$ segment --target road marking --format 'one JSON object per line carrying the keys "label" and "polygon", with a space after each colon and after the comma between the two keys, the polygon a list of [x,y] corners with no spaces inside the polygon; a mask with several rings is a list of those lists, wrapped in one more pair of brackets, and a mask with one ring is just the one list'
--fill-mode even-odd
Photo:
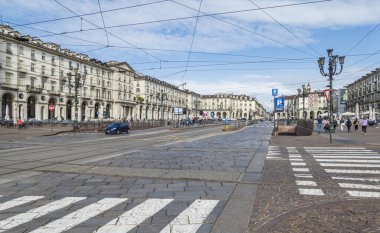
{"label": "road marking", "polygon": [[317,186],[316,182],[314,181],[305,181],[297,180],[295,181],[297,185],[302,186]]}
{"label": "road marking", "polygon": [[358,164],[342,163],[321,163],[319,164],[323,167],[348,167],[365,168],[380,168],[380,164]]}
{"label": "road marking", "polygon": [[302,162],[291,162],[291,166],[306,166],[306,163]]}
{"label": "road marking", "polygon": [[187,208],[182,212],[171,222],[165,228],[160,231],[162,233],[178,232],[185,233],[192,233],[197,231],[202,225],[204,221],[217,205],[219,201],[215,200],[201,200],[197,199]]}
{"label": "road marking", "polygon": [[141,151],[139,150],[132,150],[130,151],[121,153],[113,154],[97,158],[95,158],[87,160],[80,161],[78,162],[74,161],[73,163],[78,164],[86,164],[99,161],[108,159],[121,156],[124,155],[137,152]]}
{"label": "road marking", "polygon": [[345,149],[349,150],[353,149],[360,150],[366,150],[366,148],[362,147],[348,147],[344,148],[340,147],[342,148],[332,147],[303,147],[307,150],[312,149],[329,150],[340,149]]}
{"label": "road marking", "polygon": [[362,155],[360,154],[365,155],[379,155],[379,153],[375,152],[352,152],[346,151],[343,151],[339,152],[314,152],[312,153],[308,152],[309,154],[314,155]]}
{"label": "road marking", "polygon": [[380,159],[380,156],[356,156],[358,155],[348,156],[344,155],[340,156],[319,156],[317,155],[312,157],[317,158],[330,158],[334,159],[332,158],[343,159],[352,159],[350,158],[355,159]]}
{"label": "road marking", "polygon": [[316,161],[321,162],[334,162],[351,163],[356,163],[354,162],[361,163],[380,163],[380,160],[364,160],[342,159],[316,159]]}
{"label": "road marking", "polygon": [[312,178],[314,177],[310,174],[295,174],[293,175],[297,178]]}
{"label": "road marking", "polygon": [[56,233],[66,231],[79,224],[95,216],[100,214],[105,211],[127,200],[127,198],[104,198],[90,205],[69,214],[60,219],[54,221],[49,223],[31,232],[35,233]]}
{"label": "road marking", "polygon": [[51,212],[55,211],[79,201],[86,199],[85,197],[67,197],[53,202],[52,202],[40,207],[33,209],[30,210],[24,213],[19,214],[1,221],[0,222],[0,232],[3,232],[10,229],[28,222],[45,215]]}
{"label": "road marking", "polygon": [[362,184],[346,183],[338,183],[340,187],[345,188],[363,189],[374,189],[379,190],[380,188],[380,186],[378,185],[370,185]]}
{"label": "road marking", "polygon": [[380,174],[380,170],[355,170],[339,169],[323,169],[328,173],[334,173],[351,174]]}
{"label": "road marking", "polygon": [[337,180],[347,180],[362,181],[367,181],[380,182],[380,178],[365,178],[349,177],[331,177],[332,179]]}
{"label": "road marking", "polygon": [[289,158],[302,158],[302,156],[300,155],[289,155]]}
{"label": "road marking", "polygon": [[102,227],[94,232],[101,233],[123,232],[127,232],[131,230],[136,227],[147,219],[155,214],[160,210],[169,204],[174,199],[148,199],[134,208],[128,211],[116,218],[112,220]]}
{"label": "road marking", "polygon": [[302,195],[312,195],[321,196],[325,195],[324,192],[320,189],[311,189],[299,188],[299,193]]}
{"label": "road marking", "polygon": [[294,158],[290,158],[289,161],[305,161],[302,159]]}
{"label": "road marking", "polygon": [[350,196],[357,197],[364,197],[379,198],[380,196],[380,192],[373,192],[361,191],[347,190],[347,192]]}
{"label": "road marking", "polygon": [[307,168],[292,168],[293,172],[309,172],[311,171]]}
{"label": "road marking", "polygon": [[4,203],[0,204],[0,211],[1,211],[18,206],[25,204],[29,202],[36,201],[36,200],[44,198],[44,196],[25,196],[21,197],[8,201]]}

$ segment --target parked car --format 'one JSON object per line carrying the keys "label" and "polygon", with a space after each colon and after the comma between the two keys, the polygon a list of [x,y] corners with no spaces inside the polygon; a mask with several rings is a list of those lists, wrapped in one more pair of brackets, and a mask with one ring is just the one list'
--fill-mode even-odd
{"label": "parked car", "polygon": [[123,132],[129,133],[130,129],[129,123],[127,122],[116,122],[112,123],[105,128],[105,134],[119,134]]}

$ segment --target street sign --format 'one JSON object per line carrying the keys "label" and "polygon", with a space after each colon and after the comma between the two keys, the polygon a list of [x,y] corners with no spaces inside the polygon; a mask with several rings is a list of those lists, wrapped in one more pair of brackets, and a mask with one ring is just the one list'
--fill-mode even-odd
{"label": "street sign", "polygon": [[54,111],[55,107],[54,105],[49,105],[49,109],[50,111]]}
{"label": "street sign", "polygon": [[284,98],[275,98],[275,110],[276,112],[280,112],[284,111],[284,105],[285,103]]}
{"label": "street sign", "polygon": [[272,89],[272,96],[277,96],[278,94],[278,89]]}
{"label": "street sign", "polygon": [[216,113],[212,112],[210,114],[211,118],[214,118],[215,114]]}
{"label": "street sign", "polygon": [[326,89],[325,91],[324,89],[324,93],[326,97],[326,101],[329,102],[330,100],[330,89]]}

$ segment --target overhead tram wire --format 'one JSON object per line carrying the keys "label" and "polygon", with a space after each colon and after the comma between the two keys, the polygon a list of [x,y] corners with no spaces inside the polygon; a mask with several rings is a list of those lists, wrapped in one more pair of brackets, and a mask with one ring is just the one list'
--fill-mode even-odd
{"label": "overhead tram wire", "polygon": [[378,23],[369,31],[356,43],[355,44],[345,55],[346,56],[350,54],[350,52],[351,52],[360,44],[371,34],[377,29],[380,24],[380,22]]}
{"label": "overhead tram wire", "polygon": [[[109,32],[109,34],[122,41],[132,46],[146,54],[156,59],[157,60],[161,61],[161,59],[146,51],[139,48],[133,44],[119,37],[114,34]],[[63,4],[58,1],[59,0],[53,0],[57,3],[65,8],[71,12],[76,15],[78,15],[78,14]],[[100,27],[88,20],[83,18],[85,21],[98,28],[102,30],[106,30]],[[106,26],[105,28],[107,28]]]}
{"label": "overhead tram wire", "polygon": [[302,39],[290,30],[284,25],[276,19],[265,10],[263,9],[257,4],[253,1],[251,0],[247,0],[249,1],[259,9],[266,15],[275,22],[288,32],[290,34],[306,46],[313,51],[318,55],[322,56],[322,54],[318,51],[312,47],[308,44]]}
{"label": "overhead tram wire", "polygon": [[[99,11],[95,12],[94,12],[83,14],[81,14],[73,16],[64,17],[53,19],[41,21],[34,22],[22,24],[18,25],[20,26],[26,26],[36,24],[46,23],[51,22],[69,19],[87,16],[98,14],[101,12]],[[151,5],[159,3],[171,1],[169,0],[159,0],[161,1],[157,1],[148,3],[139,4],[125,7],[116,8],[108,10],[104,10],[103,13],[105,13],[122,10],[133,8],[141,7],[144,6]]]}
{"label": "overhead tram wire", "polygon": [[202,3],[202,0],[200,0],[199,8],[198,9],[197,16],[194,28],[191,42],[190,47],[188,54],[188,56],[186,64],[185,72],[184,72],[181,80],[180,83],[181,84],[186,75],[186,71],[188,67],[190,58],[191,57],[192,47],[193,49],[193,44],[198,23],[200,11]]}
{"label": "overhead tram wire", "polygon": [[[302,53],[313,56],[314,57],[318,57],[314,55],[302,50],[295,47],[281,42],[264,35],[253,31],[251,30],[238,25],[230,22],[221,18],[215,16],[211,14],[206,13],[201,11],[202,14],[204,14],[203,16],[207,15],[208,16],[218,20],[227,24],[233,26],[242,30],[250,33],[257,36],[273,42],[295,50]],[[192,10],[196,11],[197,10],[193,8],[184,4],[178,2],[174,0],[170,0],[173,2]],[[328,1],[332,1],[330,0],[326,0],[322,2]]]}
{"label": "overhead tram wire", "polygon": [[[156,20],[143,22],[125,24],[110,26],[106,27],[106,29],[123,27],[134,26],[149,24],[154,23],[158,23],[174,21],[180,20],[191,19],[198,17],[196,16],[185,16],[187,17],[182,17],[167,19]],[[243,10],[224,12],[219,13],[205,14],[204,12],[200,12],[204,15],[199,15],[199,17],[212,17],[225,22],[226,23],[239,28],[242,29],[246,30],[251,33],[255,34],[259,34],[257,33],[249,30],[237,25],[235,25],[229,22],[226,22],[222,19],[215,17],[217,15],[221,15],[237,13],[245,12],[249,11],[260,10],[260,9],[254,8],[254,9]],[[310,2],[300,3],[281,5],[269,7],[261,8],[262,9],[270,9],[282,7],[298,6],[299,5],[312,4],[331,1],[333,0],[320,0],[318,1],[314,1]],[[99,27],[95,27],[97,28],[92,28],[80,30],[68,31],[62,33],[69,34],[88,31],[99,30]],[[170,1],[196,11],[198,10],[183,4],[177,2],[172,0],[170,0]],[[47,35],[42,35],[39,37],[47,37],[54,36],[54,34],[50,35],[49,34]],[[278,43],[274,40],[271,41]],[[281,44],[285,46],[287,45],[283,44]]]}
{"label": "overhead tram wire", "polygon": [[[98,3],[100,11],[103,24],[105,33],[106,34],[107,42],[107,47],[111,46],[110,45],[109,41],[108,34],[105,23],[102,10],[100,2],[100,0],[98,0]],[[82,20],[82,17],[81,18]]]}
{"label": "overhead tram wire", "polygon": [[[272,9],[279,8],[296,6],[301,5],[305,5],[318,3],[322,2],[333,1],[331,0],[315,0],[317,1],[313,1],[298,3],[279,5],[270,6],[258,9],[256,8],[242,10],[232,11],[222,12],[206,15],[201,16],[199,17],[204,17],[214,15],[221,15],[239,13],[243,12],[256,11],[262,9]],[[79,15],[65,17],[54,19],[42,21],[33,22],[29,23],[21,24],[18,26],[23,26],[43,23],[57,21],[75,18],[97,14],[101,13],[98,11],[96,12],[89,13],[83,14],[77,14]],[[140,4],[132,6],[117,8],[108,10],[104,10],[103,13],[106,13],[114,11],[126,9],[130,8],[134,8],[149,5],[170,1],[172,0],[161,0],[159,1],[152,2],[150,3]],[[185,18],[182,17],[178,18],[170,19],[170,21],[178,19],[178,20],[183,19]],[[192,16],[190,17],[186,17],[186,19],[194,18],[197,16]],[[128,24],[125,26],[129,26]],[[151,22],[146,22],[149,23]]]}

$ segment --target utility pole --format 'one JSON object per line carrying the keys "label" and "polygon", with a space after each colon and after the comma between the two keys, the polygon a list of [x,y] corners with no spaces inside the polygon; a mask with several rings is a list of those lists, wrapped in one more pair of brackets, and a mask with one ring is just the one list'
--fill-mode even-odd
{"label": "utility pole", "polygon": [[[342,72],[345,59],[345,56],[343,56],[333,55],[333,49],[329,49],[327,50],[328,58],[328,72],[325,72],[324,69],[325,57],[320,57],[318,61],[318,63],[320,70],[321,75],[329,78],[328,80],[329,82],[330,102],[329,116],[330,130],[329,129],[330,135],[330,143],[332,143],[332,136],[331,131],[333,127],[333,121],[332,117],[333,111],[333,83],[332,85],[333,77],[334,75],[338,75]],[[337,63],[339,59],[340,69],[338,72],[337,69]]]}

